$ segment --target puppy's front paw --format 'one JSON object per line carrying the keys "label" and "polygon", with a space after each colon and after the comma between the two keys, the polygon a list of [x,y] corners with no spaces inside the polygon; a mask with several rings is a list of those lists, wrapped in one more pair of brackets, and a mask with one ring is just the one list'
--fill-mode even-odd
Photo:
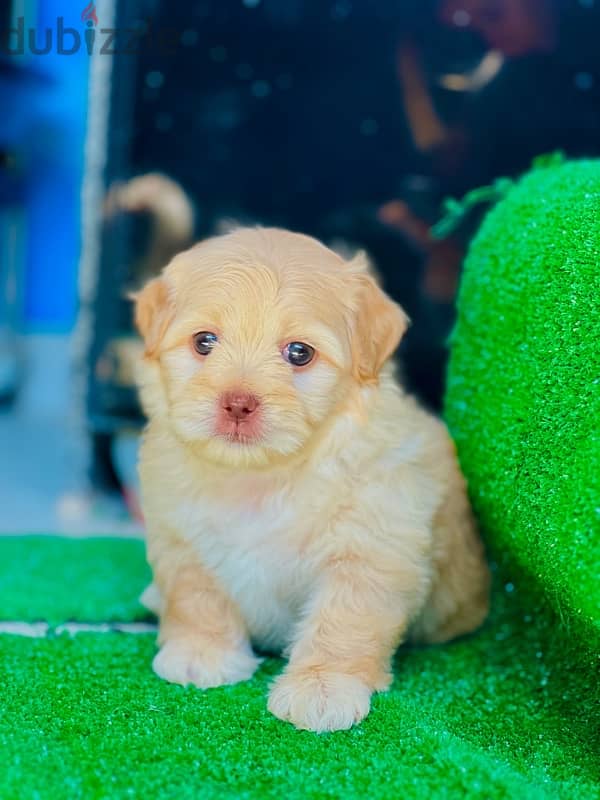
{"label": "puppy's front paw", "polygon": [[196,642],[192,639],[172,639],[163,645],[153,660],[153,669],[156,674],[169,682],[184,685],[192,684],[199,688],[205,689],[232,684],[251,679],[260,662],[248,646],[232,650],[220,650],[213,647],[203,648],[201,643]]}
{"label": "puppy's front paw", "polygon": [[277,679],[270,692],[268,704],[269,711],[280,719],[291,722],[298,728],[310,730],[319,733],[347,729],[359,722],[369,713],[371,689],[358,678],[340,673],[307,669],[287,671]]}

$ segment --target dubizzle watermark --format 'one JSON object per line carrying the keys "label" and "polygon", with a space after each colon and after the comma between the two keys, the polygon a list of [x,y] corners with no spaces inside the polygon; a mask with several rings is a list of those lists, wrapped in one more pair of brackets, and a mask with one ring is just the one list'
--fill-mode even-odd
{"label": "dubizzle watermark", "polygon": [[130,28],[106,28],[100,26],[95,4],[92,0],[83,10],[80,15],[81,29],[70,26],[62,16],[57,17],[54,27],[28,27],[25,17],[19,15],[8,29],[0,29],[0,55],[9,56],[22,56],[26,55],[39,56],[53,54],[68,56],[84,51],[89,55],[135,55],[143,50],[161,55],[173,55],[181,39],[182,32],[172,28],[156,27],[149,18]]}

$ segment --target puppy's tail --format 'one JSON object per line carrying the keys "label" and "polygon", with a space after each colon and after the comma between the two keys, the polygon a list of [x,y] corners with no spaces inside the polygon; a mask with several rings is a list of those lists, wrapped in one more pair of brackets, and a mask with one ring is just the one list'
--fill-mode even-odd
{"label": "puppy's tail", "polygon": [[137,177],[126,182],[113,185],[107,195],[104,207],[104,215],[108,219],[120,213],[149,214],[151,221],[151,230],[150,239],[146,255],[136,271],[138,281],[144,281],[156,275],[171,259],[177,253],[191,245],[193,239],[195,224],[195,212],[189,197],[178,183],[165,175],[158,173],[148,173]]}

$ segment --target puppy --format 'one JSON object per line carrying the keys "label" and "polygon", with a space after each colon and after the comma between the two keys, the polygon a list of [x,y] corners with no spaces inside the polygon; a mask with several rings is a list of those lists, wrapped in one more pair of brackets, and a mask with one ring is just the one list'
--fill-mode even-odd
{"label": "puppy", "polygon": [[178,256],[136,296],[136,321],[146,344],[139,384],[148,420],[140,455],[142,498],[154,583],[143,597],[160,617],[159,650],[152,667],[166,681],[206,688],[250,679],[260,662],[252,649],[284,653],[290,662],[271,688],[267,706],[274,715],[301,728],[321,732],[348,728],[368,715],[372,692],[385,690],[391,682],[391,657],[403,639],[440,643],[479,627],[488,609],[488,573],[453,446],[444,425],[420,408],[395,382],[389,360],[408,324],[405,314],[377,285],[362,254],[348,262],[312,238],[279,229],[242,229],[202,242]]}

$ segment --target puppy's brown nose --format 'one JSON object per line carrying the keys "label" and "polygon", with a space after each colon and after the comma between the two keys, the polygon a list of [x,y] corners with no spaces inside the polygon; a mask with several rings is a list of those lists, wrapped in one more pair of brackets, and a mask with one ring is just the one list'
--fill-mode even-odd
{"label": "puppy's brown nose", "polygon": [[231,391],[224,394],[221,399],[221,405],[227,416],[233,420],[239,421],[248,419],[257,409],[259,405],[259,401],[257,397],[251,393],[239,391]]}

